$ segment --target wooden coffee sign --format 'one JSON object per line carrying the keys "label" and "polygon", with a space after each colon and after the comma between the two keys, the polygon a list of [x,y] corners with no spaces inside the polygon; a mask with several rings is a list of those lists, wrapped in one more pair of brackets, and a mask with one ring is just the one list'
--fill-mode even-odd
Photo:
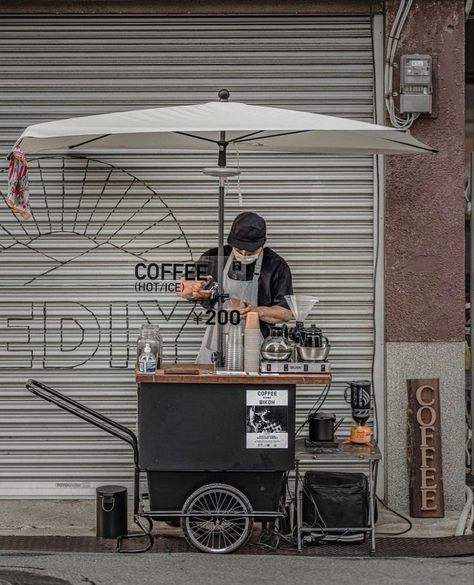
{"label": "wooden coffee sign", "polygon": [[439,400],[439,379],[412,379],[407,381],[408,385],[408,426],[407,449],[410,489],[410,516],[415,517],[444,517],[444,505],[442,467],[440,407]]}

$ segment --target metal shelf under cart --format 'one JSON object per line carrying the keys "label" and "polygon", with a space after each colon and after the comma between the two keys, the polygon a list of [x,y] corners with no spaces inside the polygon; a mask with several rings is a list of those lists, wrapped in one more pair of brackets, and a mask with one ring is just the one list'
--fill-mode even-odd
{"label": "metal shelf under cart", "polygon": [[[337,447],[325,448],[307,448],[303,439],[298,439],[295,446],[295,494],[297,529],[297,542],[298,550],[302,551],[302,539],[304,533],[318,534],[329,533],[370,533],[370,554],[375,554],[376,547],[375,534],[375,520],[376,480],[378,464],[382,457],[378,444],[366,445],[344,444],[340,441]],[[320,529],[316,527],[304,527],[302,514],[303,490],[303,483],[300,477],[300,465],[304,464],[313,467],[324,466],[330,464],[344,465],[361,464],[366,464],[368,477],[369,491],[369,518],[367,527],[328,528]]]}

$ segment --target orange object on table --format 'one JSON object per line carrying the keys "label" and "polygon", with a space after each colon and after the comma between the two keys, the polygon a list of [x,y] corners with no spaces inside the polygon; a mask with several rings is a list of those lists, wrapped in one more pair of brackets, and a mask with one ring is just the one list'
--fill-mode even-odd
{"label": "orange object on table", "polygon": [[359,444],[372,445],[371,438],[373,433],[369,426],[364,425],[362,426],[356,425],[351,428],[350,438],[343,441],[343,444],[348,444],[352,443],[355,444]]}

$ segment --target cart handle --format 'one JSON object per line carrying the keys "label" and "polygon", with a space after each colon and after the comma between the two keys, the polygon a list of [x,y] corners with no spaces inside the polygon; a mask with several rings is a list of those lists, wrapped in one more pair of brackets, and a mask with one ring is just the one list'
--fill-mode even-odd
{"label": "cart handle", "polygon": [[35,395],[53,404],[104,431],[129,444],[133,450],[134,461],[136,468],[138,465],[138,443],[136,435],[130,429],[98,412],[82,404],[44,384],[30,378],[26,384],[26,389]]}

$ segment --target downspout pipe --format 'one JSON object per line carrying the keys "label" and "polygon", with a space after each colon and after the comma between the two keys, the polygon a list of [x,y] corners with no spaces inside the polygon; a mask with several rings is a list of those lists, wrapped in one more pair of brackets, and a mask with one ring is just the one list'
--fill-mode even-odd
{"label": "downspout pipe", "polygon": [[465,486],[465,492],[466,500],[465,505],[462,511],[455,530],[455,536],[461,536],[465,534],[467,527],[470,532],[470,527],[472,527],[472,522],[469,522],[469,526],[467,526],[468,522],[469,514],[473,515],[474,513],[473,505],[474,501],[474,496],[472,491],[469,486]]}

